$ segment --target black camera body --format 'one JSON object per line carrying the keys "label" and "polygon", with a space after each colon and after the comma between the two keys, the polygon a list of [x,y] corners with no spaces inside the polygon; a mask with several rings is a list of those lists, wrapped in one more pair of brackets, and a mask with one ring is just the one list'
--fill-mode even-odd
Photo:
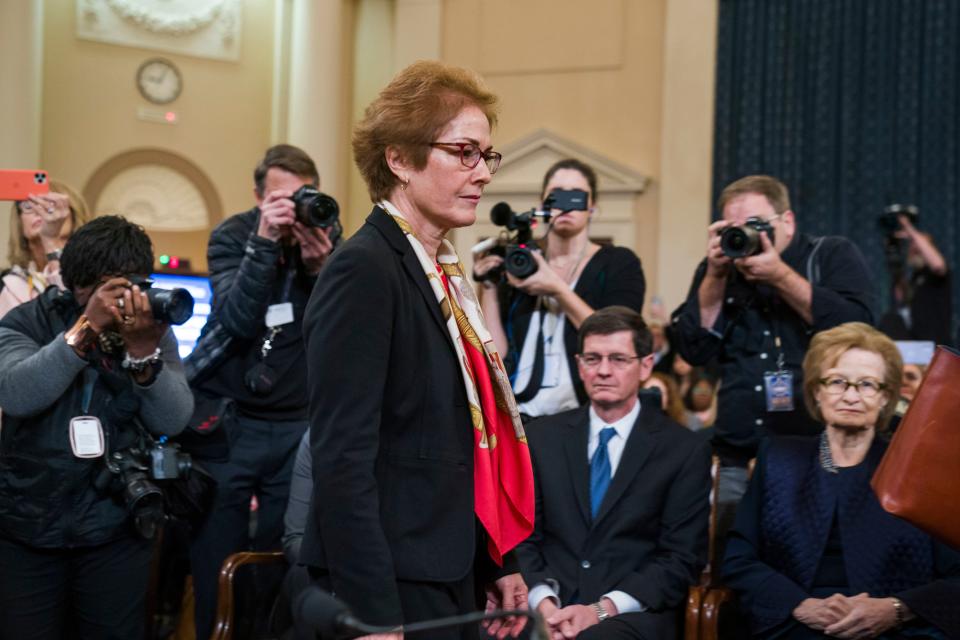
{"label": "black camera body", "polygon": [[511,210],[508,204],[501,202],[494,206],[491,212],[491,221],[496,225],[505,227],[509,231],[514,232],[513,236],[497,244],[491,249],[491,253],[502,256],[504,260],[504,267],[487,273],[485,280],[498,281],[502,278],[504,269],[509,273],[519,278],[526,278],[536,272],[537,265],[532,255],[529,245],[532,238],[532,229],[536,224],[535,216],[537,212],[532,210],[521,213],[517,213]]}
{"label": "black camera body", "polygon": [[146,292],[153,316],[156,321],[170,325],[181,325],[193,316],[194,298],[186,289],[180,288],[165,289],[159,288],[153,289],[154,280],[138,276],[126,276],[132,285],[136,285]]}
{"label": "black camera body", "polygon": [[187,474],[192,467],[192,459],[190,455],[180,452],[178,445],[167,443],[158,443],[146,451],[150,462],[150,478],[157,480],[164,480],[175,479]]}
{"label": "black camera body", "polygon": [[877,225],[881,232],[889,236],[901,229],[899,216],[902,215],[906,216],[914,227],[919,227],[919,208],[911,204],[892,204],[884,208],[877,218]]}
{"label": "black camera body", "polygon": [[133,446],[116,451],[104,458],[104,467],[94,481],[94,487],[102,494],[118,494],[132,518],[137,531],[145,538],[152,539],[165,516],[163,491],[153,481],[163,481],[176,479],[188,473],[192,467],[192,459],[190,455],[179,451],[178,445],[165,442],[162,437],[159,443],[150,442],[145,446]]}
{"label": "black camera body", "polygon": [[761,233],[766,233],[772,244],[775,238],[774,229],[770,222],[756,217],[750,217],[742,225],[726,227],[720,234],[720,246],[724,255],[733,259],[742,258],[762,253]]}
{"label": "black camera body", "polygon": [[901,281],[907,273],[907,249],[908,241],[904,238],[897,237],[897,232],[902,230],[899,216],[906,216],[914,227],[919,227],[919,208],[911,204],[890,204],[878,215],[877,224],[879,229],[883,235],[884,253],[888,271],[891,275],[893,283]]}
{"label": "black camera body", "polygon": [[296,218],[302,225],[325,229],[334,225],[339,220],[339,206],[335,199],[310,185],[303,185],[291,196],[295,209]]}
{"label": "black camera body", "polygon": [[501,237],[489,253],[504,257],[504,269],[493,269],[477,280],[484,281],[499,282],[503,276],[503,270],[517,278],[525,279],[537,272],[538,268],[532,252],[538,249],[531,245],[532,230],[538,217],[549,223],[553,209],[563,212],[587,210],[589,201],[589,194],[585,191],[577,189],[565,190],[557,188],[551,191],[544,201],[541,210],[533,209],[520,213],[514,212],[507,203],[501,202],[493,207],[490,214],[492,223],[505,228],[508,232],[507,237]]}
{"label": "black camera body", "polygon": [[294,203],[296,220],[306,226],[328,230],[328,237],[336,247],[343,234],[342,226],[339,220],[339,205],[333,197],[323,193],[311,185],[304,185],[292,194],[291,199]]}

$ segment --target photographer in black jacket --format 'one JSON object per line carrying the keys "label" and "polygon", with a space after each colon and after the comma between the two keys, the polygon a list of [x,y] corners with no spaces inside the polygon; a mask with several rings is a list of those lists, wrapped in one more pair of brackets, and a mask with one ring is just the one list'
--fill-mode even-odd
{"label": "photographer in black jacket", "polygon": [[725,187],[716,204],[723,217],[710,225],[706,256],[697,269],[686,301],[673,313],[671,343],[685,360],[697,366],[717,361],[721,376],[713,445],[721,460],[719,498],[722,530],[746,488],[748,460],[756,455],[758,444],[767,434],[790,435],[815,435],[823,428],[806,413],[802,401],[802,362],[813,334],[849,321],[872,322],[875,301],[871,291],[871,276],[860,250],[846,238],[835,236],[816,237],[800,232],[785,184],[770,176],[756,175],[742,178]]}
{"label": "photographer in black jacket", "polygon": [[80,227],[65,245],[60,262],[65,291],[51,286],[40,296],[12,310],[0,322],[0,405],[4,413],[0,457],[0,636],[15,638],[58,638],[68,634],[80,638],[135,638],[143,636],[144,604],[151,553],[149,540],[164,513],[159,488],[138,465],[147,465],[155,436],[174,435],[186,425],[193,407],[174,338],[167,325],[155,320],[146,291],[136,284],[153,270],[151,242],[141,228],[119,217],[107,215]]}
{"label": "photographer in black jacket", "polygon": [[[306,373],[301,325],[304,309],[317,276],[340,231],[338,221],[325,228],[311,225],[298,211],[294,200],[302,201],[303,187],[319,187],[319,176],[312,160],[301,149],[286,144],[270,147],[254,172],[256,208],[230,217],[213,230],[208,247],[208,262],[213,293],[212,311],[197,348],[186,361],[189,381],[204,396],[228,399],[233,407],[218,424],[227,443],[226,449],[204,463],[218,484],[213,510],[191,544],[191,562],[196,598],[196,637],[210,637],[216,606],[217,575],[223,561],[233,552],[251,549],[262,550],[279,549],[295,451],[307,425]],[[252,541],[248,535],[251,497],[258,499],[257,528]]]}

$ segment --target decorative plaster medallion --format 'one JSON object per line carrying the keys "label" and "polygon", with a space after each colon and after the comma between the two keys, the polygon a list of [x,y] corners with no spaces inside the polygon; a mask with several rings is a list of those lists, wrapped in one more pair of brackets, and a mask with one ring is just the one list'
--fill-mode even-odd
{"label": "decorative plaster medallion", "polygon": [[105,214],[119,214],[151,231],[193,231],[206,229],[209,225],[209,215],[201,192],[189,178],[170,167],[154,164],[144,164],[130,167],[115,175],[104,188],[96,204],[97,210]]}
{"label": "decorative plaster medallion", "polygon": [[135,47],[153,49],[213,59],[237,60],[239,56],[241,17],[241,0],[76,0],[76,34],[78,38]]}
{"label": "decorative plaster medallion", "polygon": [[220,15],[226,0],[105,0],[112,10],[125,19],[145,29],[154,33],[178,36],[192,33],[211,24]]}

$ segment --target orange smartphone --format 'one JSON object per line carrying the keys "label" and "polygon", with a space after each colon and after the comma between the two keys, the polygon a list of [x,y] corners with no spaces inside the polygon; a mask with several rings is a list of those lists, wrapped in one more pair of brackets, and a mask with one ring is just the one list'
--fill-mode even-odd
{"label": "orange smartphone", "polygon": [[0,200],[25,200],[32,194],[37,195],[49,193],[48,172],[40,170],[0,170]]}

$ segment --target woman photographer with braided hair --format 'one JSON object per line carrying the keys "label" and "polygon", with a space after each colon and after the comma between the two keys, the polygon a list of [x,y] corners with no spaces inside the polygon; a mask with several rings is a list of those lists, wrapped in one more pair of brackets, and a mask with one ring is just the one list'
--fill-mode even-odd
{"label": "woman photographer with braided hair", "polygon": [[587,193],[587,209],[576,211],[553,210],[547,232],[539,243],[539,250],[532,253],[538,270],[522,280],[507,272],[502,277],[490,277],[492,273],[504,266],[504,257],[490,253],[475,260],[473,278],[480,282],[479,296],[483,312],[498,348],[504,359],[524,419],[553,414],[582,405],[588,400],[573,359],[577,349],[577,332],[582,321],[596,310],[607,306],[622,305],[641,313],[645,291],[645,280],[640,261],[631,249],[609,245],[602,246],[590,239],[589,232],[597,196],[597,177],[593,168],[578,159],[559,160],[546,171],[540,199],[545,202],[554,190],[578,190]]}
{"label": "woman photographer with braided hair", "polygon": [[160,493],[143,472],[145,451],[153,436],[174,435],[184,428],[194,405],[182,369],[175,340],[167,325],[155,320],[146,291],[138,284],[154,267],[150,240],[141,228],[117,216],[105,216],[80,227],[65,245],[60,264],[65,290],[49,287],[38,297],[13,309],[0,322],[0,404],[5,415],[0,444],[0,624],[4,637],[45,639],[63,637],[69,628],[76,638],[134,638],[143,636],[144,604],[151,549],[148,539],[163,514]]}

